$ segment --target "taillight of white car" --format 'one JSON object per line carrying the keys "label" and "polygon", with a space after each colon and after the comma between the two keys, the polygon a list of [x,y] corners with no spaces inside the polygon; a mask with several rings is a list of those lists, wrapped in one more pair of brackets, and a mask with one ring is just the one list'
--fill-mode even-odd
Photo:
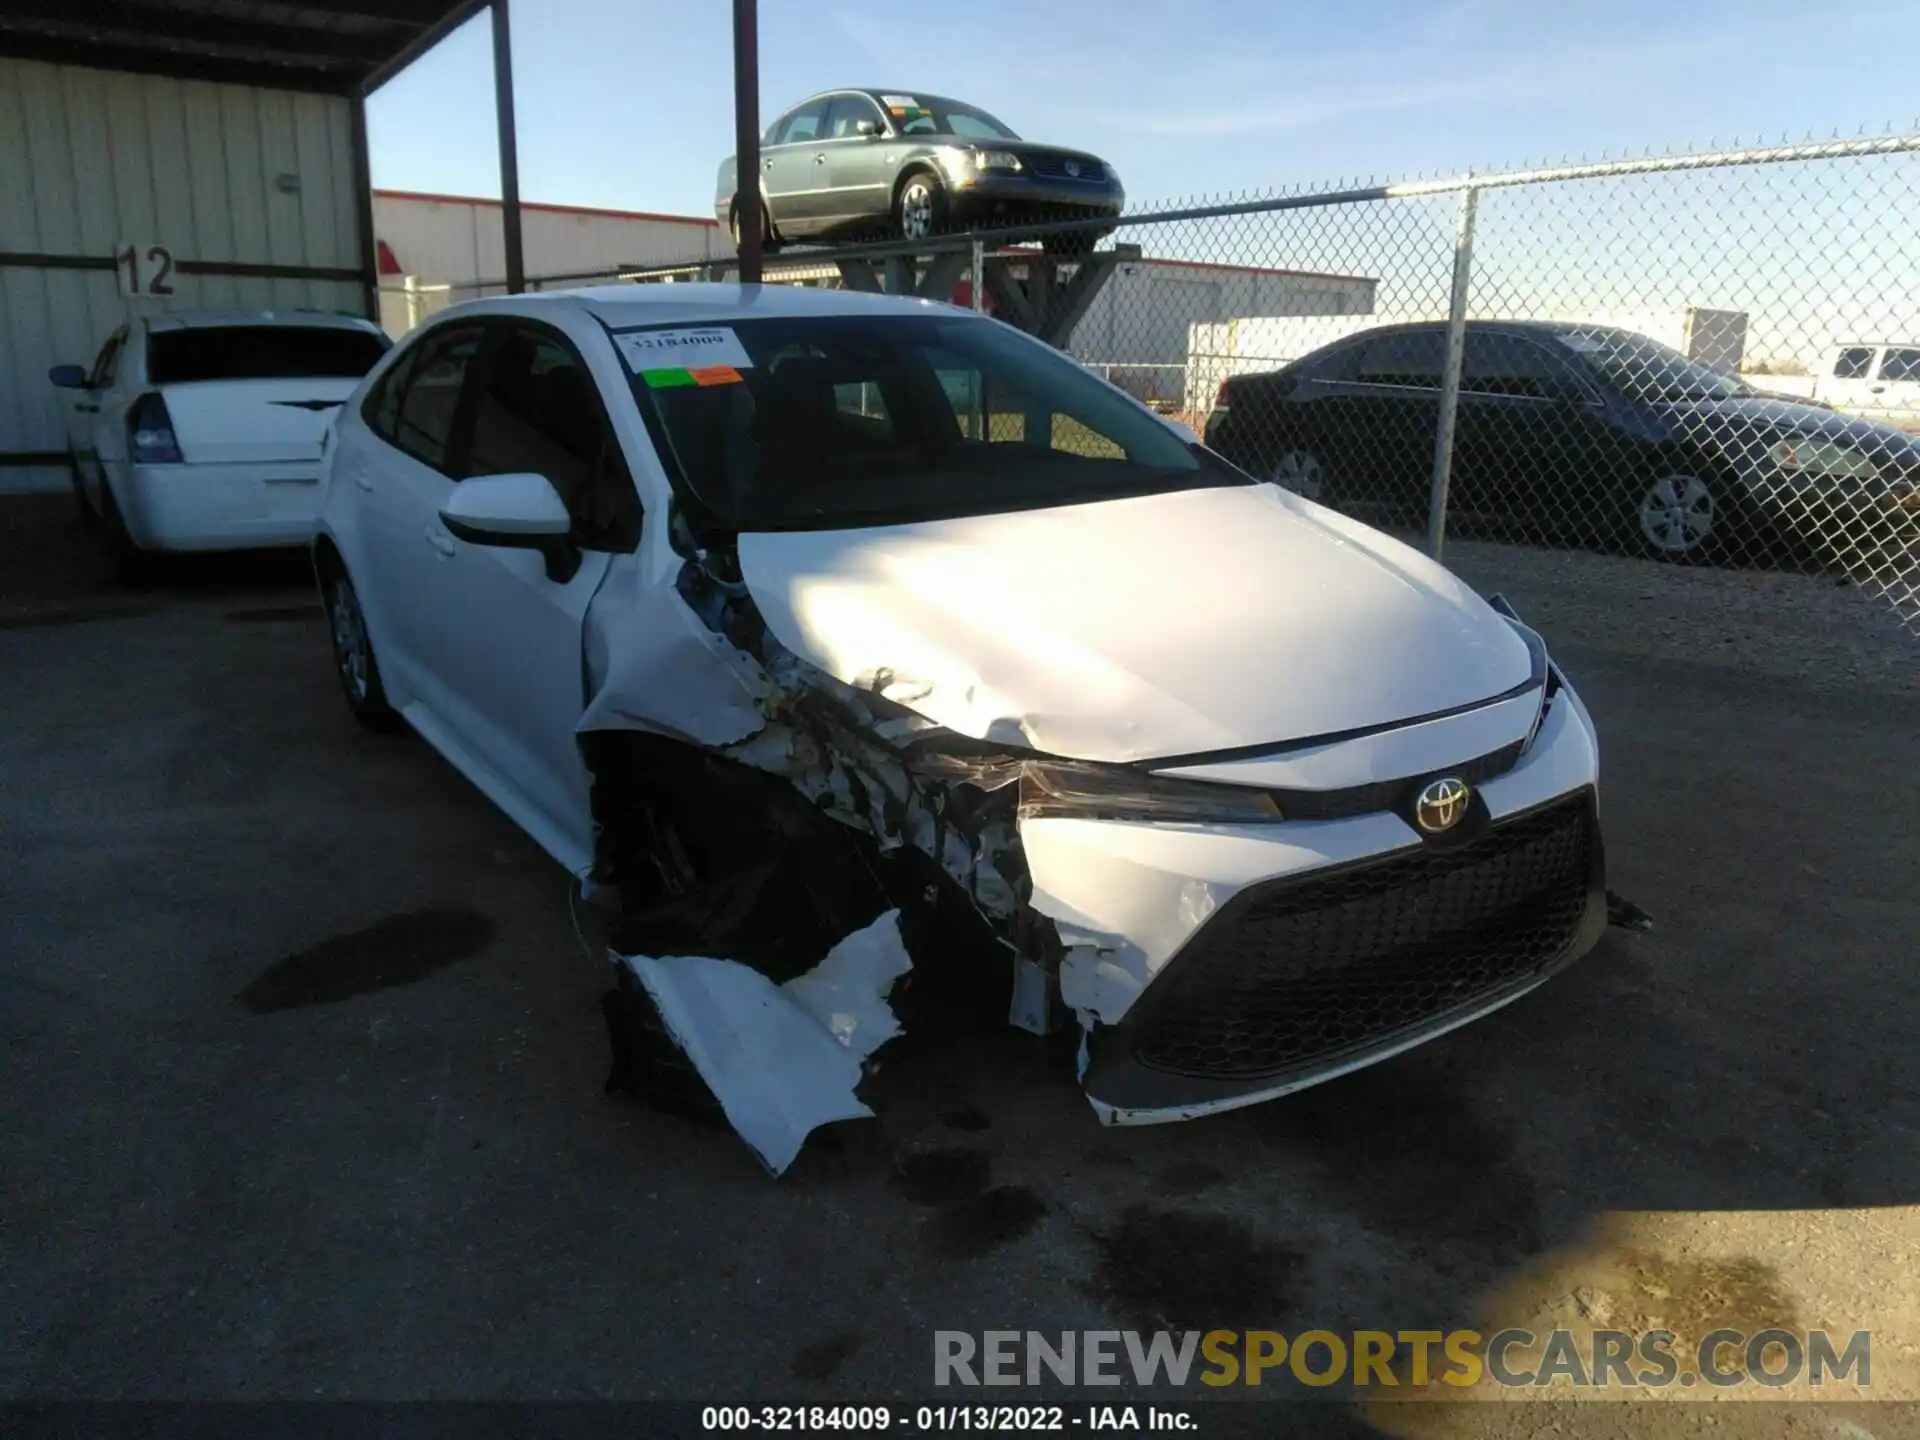
{"label": "taillight of white car", "polygon": [[182,457],[163,396],[156,392],[142,395],[131,409],[128,421],[131,459],[138,464],[181,463]]}

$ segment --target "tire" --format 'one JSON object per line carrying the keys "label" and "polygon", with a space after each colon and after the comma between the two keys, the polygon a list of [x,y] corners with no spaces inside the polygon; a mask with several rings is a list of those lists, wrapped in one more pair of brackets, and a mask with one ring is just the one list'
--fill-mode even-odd
{"label": "tire", "polygon": [[[780,249],[780,243],[775,236],[769,211],[763,203],[761,209],[762,254],[770,254]],[[737,209],[730,210],[728,227],[736,255],[739,251],[741,238]]]}
{"label": "tire", "polygon": [[337,560],[326,563],[323,593],[336,669],[349,710],[362,725],[379,733],[393,733],[405,724],[386,696],[371,641],[354,587]]}
{"label": "tire", "polygon": [[90,532],[96,532],[100,529],[102,521],[87,494],[83,475],[76,457],[70,451],[68,459],[69,482],[73,492],[77,515],[83,528]]}
{"label": "tire", "polygon": [[110,484],[103,483],[101,489],[103,512],[96,530],[111,566],[117,583],[127,588],[141,588],[153,583],[157,572],[157,557],[142,549],[132,536],[125,522]]}
{"label": "tire", "polygon": [[1282,451],[1269,469],[1268,478],[1271,482],[1303,498],[1322,504],[1332,505],[1332,493],[1325,467],[1313,451],[1303,446]]}
{"label": "tire", "polygon": [[942,183],[931,172],[918,171],[909,175],[901,186],[894,203],[894,227],[899,238],[910,241],[929,240],[945,232],[948,224],[948,199]]}
{"label": "tire", "polygon": [[1739,520],[1722,484],[1694,470],[1679,466],[1650,473],[1634,490],[1624,519],[1629,547],[1647,557],[1679,564],[1711,563],[1725,554]]}

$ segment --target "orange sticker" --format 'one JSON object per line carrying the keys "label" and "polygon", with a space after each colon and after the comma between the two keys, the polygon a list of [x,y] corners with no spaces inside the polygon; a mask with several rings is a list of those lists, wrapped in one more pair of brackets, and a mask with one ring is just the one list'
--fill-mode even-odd
{"label": "orange sticker", "polygon": [[691,368],[689,372],[698,386],[708,386],[741,383],[743,378],[735,367],[724,365]]}

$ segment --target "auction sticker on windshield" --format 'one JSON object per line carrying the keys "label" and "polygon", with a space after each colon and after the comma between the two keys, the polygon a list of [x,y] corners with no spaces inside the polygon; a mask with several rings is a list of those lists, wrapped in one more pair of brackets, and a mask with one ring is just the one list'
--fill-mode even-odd
{"label": "auction sticker on windshield", "polygon": [[612,338],[632,372],[645,378],[650,387],[739,383],[741,370],[753,368],[752,359],[731,327],[703,327],[684,329],[617,332]]}

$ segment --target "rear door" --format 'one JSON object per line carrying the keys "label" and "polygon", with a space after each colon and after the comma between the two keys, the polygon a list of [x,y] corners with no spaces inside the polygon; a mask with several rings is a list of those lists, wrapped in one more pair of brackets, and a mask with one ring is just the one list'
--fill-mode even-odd
{"label": "rear door", "polygon": [[583,629],[586,610],[614,554],[633,551],[641,527],[637,495],[595,378],[573,342],[559,330],[533,320],[503,321],[500,342],[490,347],[475,384],[464,476],[534,472],[547,477],[569,506],[580,563],[572,575],[552,573],[541,553],[455,541],[455,552],[436,572],[433,603],[441,609],[439,664],[449,692],[448,720],[462,742],[501,782],[495,798],[563,863],[578,871],[590,861],[592,840],[587,778],[574,735],[584,709]]}
{"label": "rear door", "polygon": [[1357,504],[1385,509],[1393,518],[1409,522],[1425,514],[1431,475],[1445,339],[1439,328],[1389,332],[1363,342],[1350,395],[1339,408],[1337,450],[1326,462],[1340,479],[1342,494]]}
{"label": "rear door", "polygon": [[[334,459],[332,483],[357,485],[363,560],[352,577],[369,618],[377,652],[390,689],[442,716],[449,708],[449,692],[443,674],[445,612],[435,593],[446,586],[456,545],[437,516],[459,473],[464,451],[463,410],[466,383],[487,334],[482,321],[441,324],[422,335],[369,396],[362,410],[366,430]],[[419,725],[410,703],[400,706]]]}

